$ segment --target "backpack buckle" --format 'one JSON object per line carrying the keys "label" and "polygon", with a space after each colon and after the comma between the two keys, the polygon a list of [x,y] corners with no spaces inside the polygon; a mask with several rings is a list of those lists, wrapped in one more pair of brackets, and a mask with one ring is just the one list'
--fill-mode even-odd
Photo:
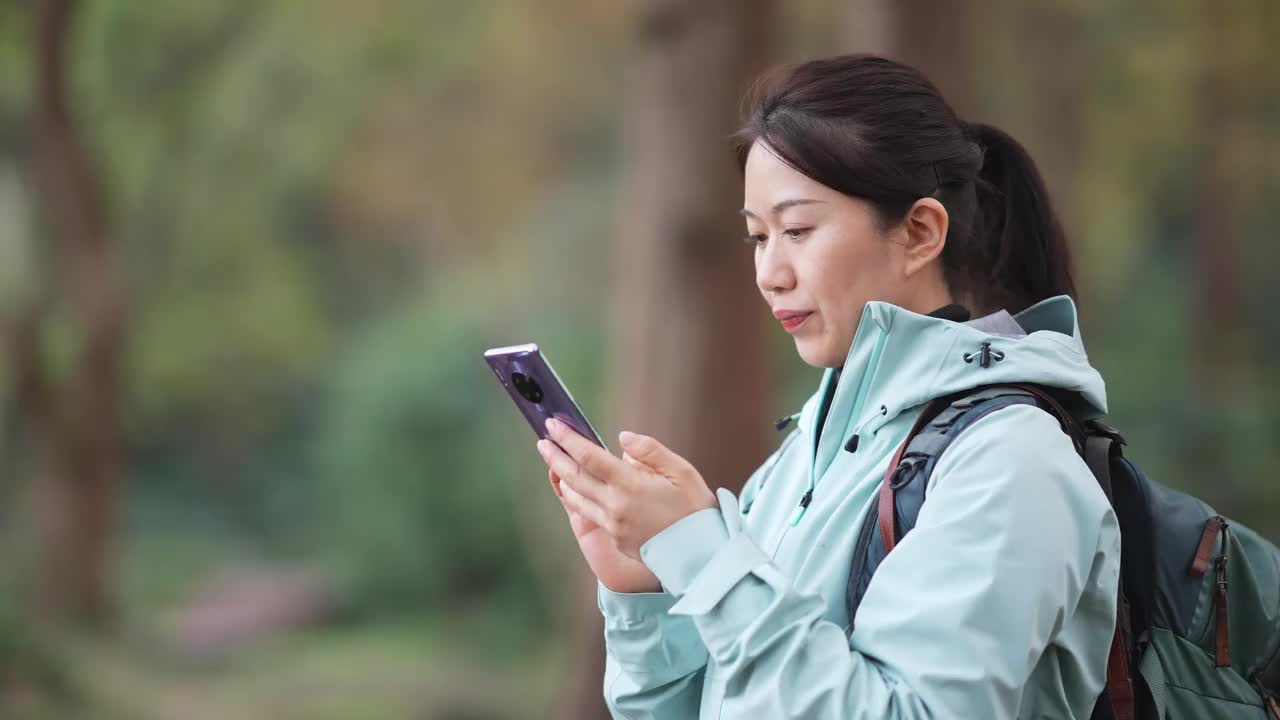
{"label": "backpack buckle", "polygon": [[890,482],[890,486],[892,490],[896,491],[909,484],[916,477],[919,469],[928,458],[920,455],[910,455],[903,458],[895,469]]}
{"label": "backpack buckle", "polygon": [[1121,433],[1117,429],[1098,420],[1088,420],[1086,431],[1090,434],[1102,435],[1111,439],[1122,446],[1127,445],[1127,442]]}

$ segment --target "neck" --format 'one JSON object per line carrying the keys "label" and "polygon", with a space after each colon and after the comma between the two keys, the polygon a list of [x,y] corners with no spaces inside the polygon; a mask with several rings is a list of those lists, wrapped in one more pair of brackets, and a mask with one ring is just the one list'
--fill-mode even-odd
{"label": "neck", "polygon": [[901,306],[905,309],[918,314],[927,315],[939,309],[957,303],[945,286],[935,285],[924,289],[917,293]]}

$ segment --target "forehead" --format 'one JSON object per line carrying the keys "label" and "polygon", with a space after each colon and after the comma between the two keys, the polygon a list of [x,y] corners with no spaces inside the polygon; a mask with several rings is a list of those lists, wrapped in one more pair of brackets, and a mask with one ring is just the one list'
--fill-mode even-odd
{"label": "forehead", "polygon": [[744,207],[756,215],[763,215],[774,204],[780,201],[800,197],[822,200],[835,200],[840,194],[810,178],[784,162],[764,143],[757,141],[749,151],[744,168]]}

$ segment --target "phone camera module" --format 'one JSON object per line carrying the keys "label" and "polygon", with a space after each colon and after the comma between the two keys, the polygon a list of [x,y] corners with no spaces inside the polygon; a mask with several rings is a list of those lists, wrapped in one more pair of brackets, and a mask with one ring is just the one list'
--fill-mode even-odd
{"label": "phone camera module", "polygon": [[544,394],[542,389],[538,383],[532,378],[518,372],[514,372],[511,376],[512,383],[523,398],[534,404],[540,404],[544,399]]}

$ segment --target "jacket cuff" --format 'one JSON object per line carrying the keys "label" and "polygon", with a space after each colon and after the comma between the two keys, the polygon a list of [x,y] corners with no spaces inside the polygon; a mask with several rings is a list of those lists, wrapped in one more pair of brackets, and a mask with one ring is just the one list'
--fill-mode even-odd
{"label": "jacket cuff", "polygon": [[707,663],[707,650],[689,618],[670,615],[669,611],[676,599],[667,593],[620,593],[612,591],[598,582],[598,605],[604,617],[604,637],[607,656],[606,674],[622,669],[630,682],[638,682],[644,687],[658,687],[695,671]]}
{"label": "jacket cuff", "polygon": [[640,551],[642,560],[657,577],[664,588],[677,597],[685,593],[701,570],[706,566],[718,548],[728,542],[729,533],[719,508],[707,508],[684,517],[660,532],[641,546]]}
{"label": "jacket cuff", "polygon": [[602,614],[607,620],[624,626],[638,624],[666,614],[676,600],[671,594],[665,592],[651,593],[624,593],[612,591],[597,580],[597,604]]}

